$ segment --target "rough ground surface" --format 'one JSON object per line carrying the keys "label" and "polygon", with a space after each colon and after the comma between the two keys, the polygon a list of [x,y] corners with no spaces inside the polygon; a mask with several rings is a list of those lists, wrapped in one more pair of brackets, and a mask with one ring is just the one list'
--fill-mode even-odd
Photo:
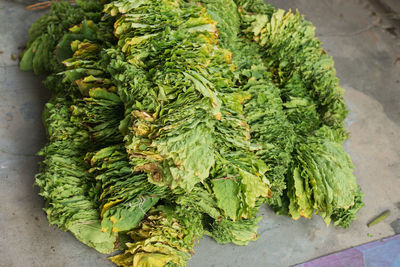
{"label": "rough ground surface", "polygon": [[[350,113],[347,123],[351,137],[345,146],[355,164],[355,174],[365,193],[365,207],[359,212],[359,219],[347,230],[326,227],[321,219],[316,217],[311,220],[302,219],[296,222],[288,218],[276,216],[266,206],[260,210],[263,217],[259,227],[260,239],[246,247],[228,245],[222,246],[207,238],[201,240],[188,267],[235,266],[285,266],[298,263],[336,251],[399,233],[400,229],[400,19],[400,5],[398,0],[272,0],[271,3],[279,7],[297,9],[314,23],[328,53],[334,57],[342,86],[347,90],[345,96]],[[32,185],[39,158],[34,155],[45,142],[44,131],[41,122],[41,112],[48,94],[41,84],[39,78],[30,73],[20,72],[12,55],[18,56],[27,38],[28,27],[41,13],[24,11],[23,1],[0,1],[0,238],[0,266],[113,266],[105,257],[75,240],[73,236],[49,225],[42,210],[43,202]],[[389,208],[393,213],[383,222],[369,229],[366,224],[372,217]]]}

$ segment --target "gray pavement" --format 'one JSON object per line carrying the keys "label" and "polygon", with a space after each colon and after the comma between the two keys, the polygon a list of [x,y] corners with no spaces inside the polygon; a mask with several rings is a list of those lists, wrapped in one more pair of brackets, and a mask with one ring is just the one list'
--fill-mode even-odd
{"label": "gray pavement", "polygon": [[[288,266],[350,247],[399,233],[400,227],[400,31],[399,15],[400,5],[399,0],[270,0],[277,7],[297,9],[313,22],[327,52],[334,57],[341,84],[346,90],[345,98],[350,112],[347,123],[351,138],[344,144],[355,165],[355,174],[365,194],[364,201],[366,205],[359,213],[359,220],[354,222],[348,229],[327,228],[318,216],[311,220],[301,219],[295,222],[289,218],[275,215],[268,207],[262,207],[260,215],[264,216],[259,228],[260,239],[245,247],[230,245],[219,245],[209,238],[202,239],[196,248],[188,267],[230,266],[235,267]],[[0,1],[0,266],[113,266],[106,257],[80,243],[70,234],[49,225],[42,210],[43,202],[33,184],[39,158],[34,155],[45,143],[44,129],[41,123],[41,112],[48,95],[38,76],[18,70],[17,61],[12,59],[12,54],[19,55],[26,40],[29,26],[41,13],[25,11],[22,1]],[[372,217],[389,208],[393,213],[382,223],[370,228],[365,225]]]}

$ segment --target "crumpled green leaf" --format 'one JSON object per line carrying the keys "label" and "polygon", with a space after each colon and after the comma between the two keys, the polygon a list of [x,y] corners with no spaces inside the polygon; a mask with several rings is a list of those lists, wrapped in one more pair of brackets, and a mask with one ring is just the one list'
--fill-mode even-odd
{"label": "crumpled green leaf", "polygon": [[247,245],[250,241],[254,241],[258,239],[257,228],[258,230],[258,224],[262,217],[258,217],[253,219],[247,220],[243,220],[234,222],[229,220],[225,220],[217,221],[212,225],[212,231],[208,234],[212,237],[220,244],[233,243],[237,245]]}
{"label": "crumpled green leaf", "polygon": [[113,262],[119,266],[149,266],[160,267],[165,266],[169,263],[175,266],[185,266],[187,261],[190,257],[190,253],[193,251],[193,247],[198,237],[203,234],[200,229],[202,229],[201,224],[201,218],[198,213],[190,212],[179,209],[179,206],[175,209],[168,206],[160,206],[160,207],[150,210],[140,227],[134,229],[129,233],[132,239],[132,243],[127,243],[127,248],[124,253],[110,258]]}
{"label": "crumpled green leaf", "polygon": [[83,161],[82,153],[89,143],[89,135],[85,129],[76,124],[71,121],[71,112],[67,105],[72,102],[67,98],[53,97],[50,102],[46,105],[46,110],[44,114],[44,122],[47,127],[47,131],[50,142],[39,154],[44,157],[41,167],[41,171],[36,177],[36,183],[40,188],[40,193],[46,200],[46,205],[45,209],[48,219],[51,224],[55,224],[62,229],[73,233],[77,239],[89,246],[103,253],[111,253],[114,249],[116,239],[116,235],[112,233],[102,233],[101,228],[95,195],[95,187],[92,176],[87,173],[88,166]]}
{"label": "crumpled green leaf", "polygon": [[[356,206],[360,209],[359,202],[359,186],[357,185],[355,176],[352,174],[353,166],[349,156],[343,150],[340,143],[335,143],[330,129],[325,127],[320,129],[316,134],[317,137],[309,137],[307,141],[296,150],[296,160],[293,161],[292,174],[289,181],[291,185],[288,194],[290,201],[289,212],[295,220],[302,216],[310,219],[314,212],[321,216],[328,226],[331,221],[334,210],[348,210]],[[318,138],[318,135],[325,137],[327,139]],[[333,218],[340,221],[340,217]]]}

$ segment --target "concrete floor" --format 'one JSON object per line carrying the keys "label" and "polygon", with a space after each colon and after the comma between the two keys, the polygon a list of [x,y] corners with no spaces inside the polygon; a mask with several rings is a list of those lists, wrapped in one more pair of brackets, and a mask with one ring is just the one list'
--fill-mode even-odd
{"label": "concrete floor", "polygon": [[[300,219],[296,223],[289,218],[276,216],[267,206],[260,209],[263,216],[259,229],[260,239],[246,247],[228,245],[220,246],[207,237],[200,241],[188,267],[235,266],[288,266],[333,252],[392,235],[400,232],[400,17],[400,5],[398,0],[271,0],[277,7],[298,9],[317,26],[317,33],[329,54],[334,57],[338,74],[346,91],[345,97],[350,113],[347,123],[351,138],[344,144],[355,164],[355,174],[365,194],[365,207],[359,212],[359,218],[348,230],[326,227],[320,218],[315,217],[311,220]],[[0,266],[112,266],[106,257],[80,243],[70,234],[48,225],[43,209],[43,202],[32,185],[39,158],[34,155],[45,142],[44,130],[41,121],[41,111],[48,96],[38,77],[18,70],[17,61],[12,59],[12,54],[18,55],[27,38],[28,26],[41,14],[37,12],[27,12],[19,1],[8,2],[0,0]],[[369,220],[387,208],[393,213],[383,222],[371,228],[365,226]]]}

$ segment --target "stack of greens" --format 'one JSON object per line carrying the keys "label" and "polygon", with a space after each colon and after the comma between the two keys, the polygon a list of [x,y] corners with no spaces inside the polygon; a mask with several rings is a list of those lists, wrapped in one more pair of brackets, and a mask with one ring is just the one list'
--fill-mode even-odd
{"label": "stack of greens", "polygon": [[44,158],[35,181],[47,203],[45,209],[50,223],[72,233],[82,242],[103,253],[124,250],[110,260],[121,266],[185,266],[198,239],[207,234],[218,242],[244,245],[257,238],[258,209],[262,203],[267,203],[279,214],[309,218],[316,212],[329,224],[347,227],[363,204],[361,200],[362,194],[352,173],[353,165],[341,146],[347,137],[343,122],[347,113],[331,58],[327,55],[314,35],[314,27],[300,15],[275,9],[259,0],[120,0],[112,1],[78,0],[74,3],[59,1],[31,27],[28,47],[21,61],[21,69],[48,74],[44,84],[53,93],[42,114],[49,142],[40,153]]}

